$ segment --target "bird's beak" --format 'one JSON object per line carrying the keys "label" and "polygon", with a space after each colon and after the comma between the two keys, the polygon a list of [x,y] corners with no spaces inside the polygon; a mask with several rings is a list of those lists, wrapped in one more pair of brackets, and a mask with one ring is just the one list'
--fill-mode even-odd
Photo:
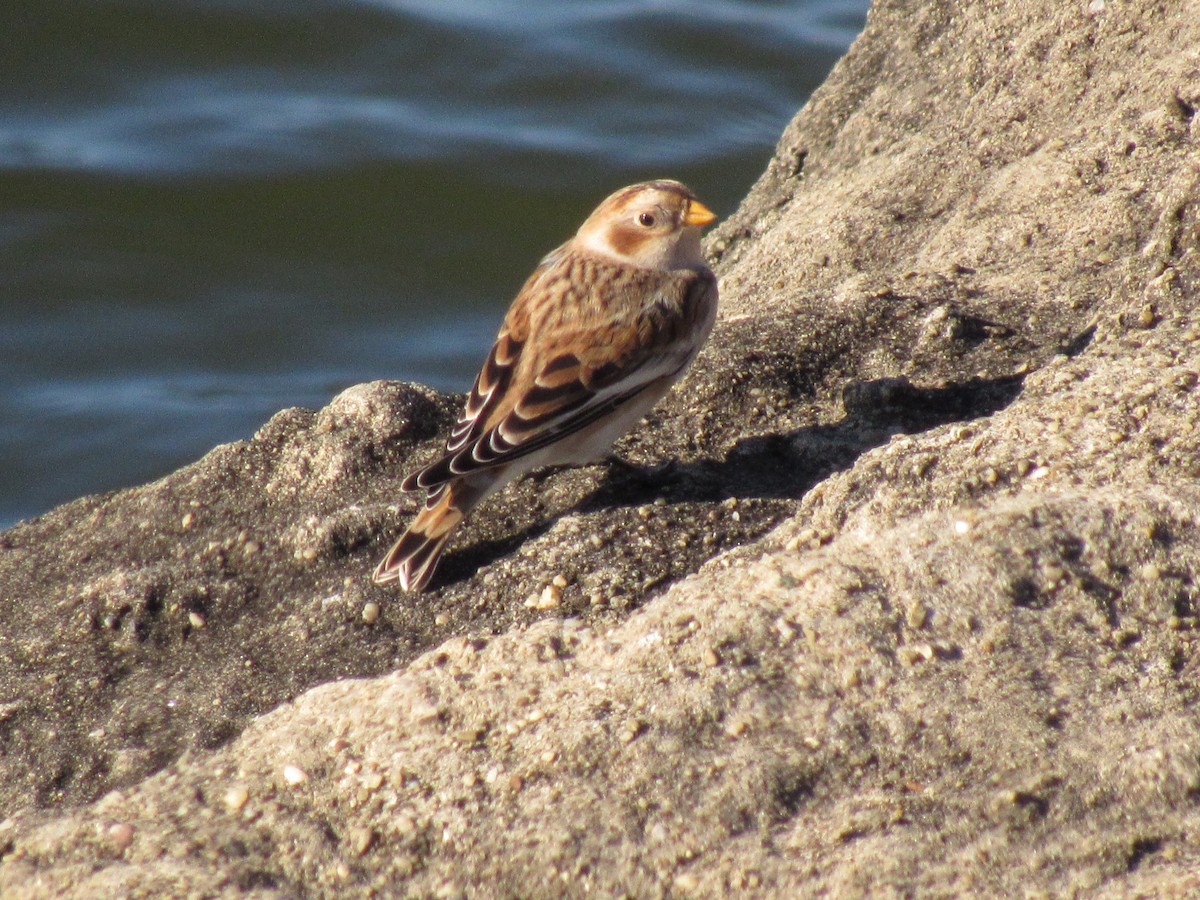
{"label": "bird's beak", "polygon": [[683,223],[688,226],[704,227],[714,221],[717,217],[711,210],[697,200],[689,200],[686,214],[683,219]]}

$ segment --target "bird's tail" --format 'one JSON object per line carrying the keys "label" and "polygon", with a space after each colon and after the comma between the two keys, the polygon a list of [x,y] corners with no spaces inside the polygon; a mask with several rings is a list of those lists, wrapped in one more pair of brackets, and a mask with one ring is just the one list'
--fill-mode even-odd
{"label": "bird's tail", "polygon": [[443,484],[429,495],[424,507],[401,538],[395,543],[376,568],[372,577],[375,583],[383,584],[398,580],[405,591],[419,591],[425,588],[433,576],[447,541],[465,516],[478,501],[477,492],[461,484]]}

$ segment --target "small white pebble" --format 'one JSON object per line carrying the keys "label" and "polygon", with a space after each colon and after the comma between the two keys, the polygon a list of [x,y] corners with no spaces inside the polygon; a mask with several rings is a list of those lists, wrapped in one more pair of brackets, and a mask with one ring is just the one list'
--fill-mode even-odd
{"label": "small white pebble", "polygon": [[698,888],[700,883],[698,878],[693,873],[683,873],[675,877],[674,882],[674,889],[685,892],[691,892]]}
{"label": "small white pebble", "polygon": [[191,527],[195,520],[195,516],[192,512],[188,512],[181,518],[181,526],[183,529],[187,529]]}
{"label": "small white pebble", "polygon": [[380,608],[378,603],[374,602],[368,602],[363,607],[361,614],[362,621],[367,624],[371,625],[378,621],[380,614]]}
{"label": "small white pebble", "polygon": [[190,624],[193,628],[200,629],[206,625],[204,617],[200,614],[191,610],[188,614],[188,619]]}
{"label": "small white pebble", "polygon": [[107,833],[109,838],[117,849],[122,851],[128,848],[133,840],[135,830],[133,826],[127,823],[115,823],[109,827]]}
{"label": "small white pebble", "polygon": [[524,605],[528,608],[539,610],[552,609],[560,604],[562,593],[562,588],[552,583],[544,588],[540,595],[535,594],[526,599]]}
{"label": "small white pebble", "polygon": [[283,778],[288,785],[295,786],[302,784],[308,780],[307,774],[300,767],[293,765],[286,765],[283,769]]}
{"label": "small white pebble", "polygon": [[953,525],[954,531],[958,534],[967,534],[970,530],[970,524],[964,520],[956,520]]}
{"label": "small white pebble", "polygon": [[249,792],[247,787],[243,785],[235,785],[226,791],[223,798],[224,805],[231,811],[240,811],[245,805],[249,798]]}
{"label": "small white pebble", "polygon": [[421,700],[413,704],[410,708],[410,713],[413,719],[418,722],[431,722],[437,720],[441,714],[440,708],[435,704],[425,700]]}
{"label": "small white pebble", "polygon": [[1149,562],[1138,568],[1138,573],[1142,578],[1153,581],[1162,579],[1162,572],[1159,566],[1152,562]]}

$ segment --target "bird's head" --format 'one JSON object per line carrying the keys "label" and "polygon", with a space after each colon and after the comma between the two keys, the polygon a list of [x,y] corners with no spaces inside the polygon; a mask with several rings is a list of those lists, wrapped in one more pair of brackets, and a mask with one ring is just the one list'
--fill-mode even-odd
{"label": "bird's head", "polygon": [[630,186],[617,191],[604,200],[580,227],[574,241],[586,250],[640,267],[665,270],[704,267],[700,243],[701,229],[715,220],[716,216],[683,184],[670,180],[658,180]]}

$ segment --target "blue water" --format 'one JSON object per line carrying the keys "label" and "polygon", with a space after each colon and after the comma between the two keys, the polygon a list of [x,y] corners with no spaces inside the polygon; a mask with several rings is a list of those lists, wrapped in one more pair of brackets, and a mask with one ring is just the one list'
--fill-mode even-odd
{"label": "blue water", "polygon": [[85,493],[143,482],[197,458],[217,443],[247,437],[278,409],[296,405],[318,407],[347,385],[382,378],[417,380],[448,390],[466,390],[516,287],[542,254],[565,238],[598,200],[620,185],[650,177],[681,177],[721,214],[730,213],[764,167],[781,130],[861,28],[867,0],[592,2],[225,0],[9,0],[0,7],[0,528]]}

